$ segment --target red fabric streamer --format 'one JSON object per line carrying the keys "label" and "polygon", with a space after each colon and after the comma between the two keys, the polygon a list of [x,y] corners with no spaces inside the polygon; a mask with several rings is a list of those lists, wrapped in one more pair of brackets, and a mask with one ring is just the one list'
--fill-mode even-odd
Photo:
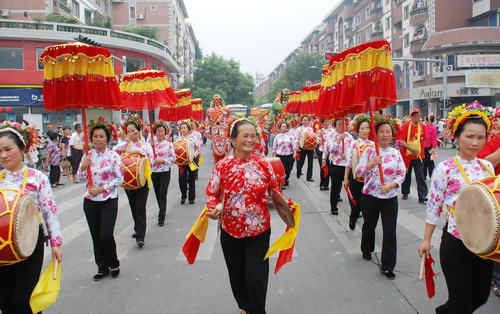
{"label": "red fabric streamer", "polygon": [[296,160],[299,161],[300,159],[300,154],[298,153],[296,153]]}
{"label": "red fabric streamer", "polygon": [[[286,250],[280,251],[279,254],[275,267],[275,269],[274,273],[277,274],[279,270],[280,270],[282,266],[290,262],[292,259],[293,254],[294,250],[294,245],[296,244],[293,244],[291,248]],[[290,227],[287,227],[287,231],[289,228]]]}
{"label": "red fabric streamer", "polygon": [[329,169],[328,165],[325,165],[320,168],[323,170],[323,177],[328,177],[329,173]]}
{"label": "red fabric streamer", "polygon": [[432,264],[435,263],[435,262],[430,254],[429,255],[425,260],[425,271],[426,287],[428,296],[431,300],[435,294],[435,287],[434,278],[435,274],[432,268]]}
{"label": "red fabric streamer", "polygon": [[357,204],[356,200],[353,197],[351,193],[349,188],[345,186],[344,187],[344,188],[348,197],[353,203],[355,205]]}
{"label": "red fabric streamer", "polygon": [[183,175],[185,170],[183,166],[179,165],[179,170],[181,175]]}
{"label": "red fabric streamer", "polygon": [[196,258],[200,245],[200,240],[193,234],[191,234],[183,246],[182,250],[188,262],[188,264],[192,264],[195,262]]}

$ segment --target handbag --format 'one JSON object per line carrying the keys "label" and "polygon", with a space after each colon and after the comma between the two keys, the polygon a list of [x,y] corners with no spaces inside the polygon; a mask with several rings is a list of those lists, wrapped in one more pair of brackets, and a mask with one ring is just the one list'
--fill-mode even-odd
{"label": "handbag", "polygon": [[71,165],[71,163],[65,158],[64,157],[62,162],[61,160],[60,166],[64,169],[66,169],[70,167]]}

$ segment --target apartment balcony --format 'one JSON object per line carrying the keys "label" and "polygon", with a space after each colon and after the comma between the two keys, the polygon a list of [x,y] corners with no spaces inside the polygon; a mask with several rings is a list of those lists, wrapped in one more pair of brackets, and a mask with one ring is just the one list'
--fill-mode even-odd
{"label": "apartment balcony", "polygon": [[326,34],[330,34],[335,32],[335,24],[333,23],[328,23],[326,26],[325,32]]}
{"label": "apartment balcony", "polygon": [[413,54],[421,52],[421,50],[423,46],[426,42],[427,41],[427,37],[423,38],[419,38],[415,39],[410,42],[410,53]]}
{"label": "apartment balcony", "polygon": [[427,20],[429,17],[428,7],[427,6],[425,7],[421,7],[413,9],[410,12],[410,25],[415,26],[416,26]]}
{"label": "apartment balcony", "polygon": [[378,31],[371,34],[371,40],[380,40],[384,39],[384,35],[383,31]]}
{"label": "apartment balcony", "polygon": [[373,8],[371,11],[371,15],[369,16],[373,19],[379,19],[383,14],[383,7],[376,7],[378,8]]}
{"label": "apartment balcony", "polygon": [[356,30],[354,26],[350,26],[346,28],[345,27],[344,34],[347,37],[352,37]]}

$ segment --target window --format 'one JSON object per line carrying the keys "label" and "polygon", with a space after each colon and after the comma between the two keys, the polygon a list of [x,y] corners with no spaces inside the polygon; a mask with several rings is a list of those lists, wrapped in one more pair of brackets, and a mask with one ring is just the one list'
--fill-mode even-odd
{"label": "window", "polygon": [[366,41],[370,41],[371,39],[371,28],[370,28],[366,30]]}
{"label": "window", "polygon": [[361,35],[357,35],[356,38],[356,45],[360,45],[362,43],[361,40]]}
{"label": "window", "polygon": [[126,59],[126,71],[129,72],[136,71],[140,69],[145,68],[145,60],[133,57],[127,56]]}
{"label": "window", "polygon": [[156,5],[151,5],[150,7],[151,11],[156,11]]}
{"label": "window", "polygon": [[360,25],[361,23],[361,14],[358,14],[356,17],[356,25]]}
{"label": "window", "polygon": [[44,68],[38,61],[40,57],[44,50],[44,48],[36,48],[36,57],[37,69],[39,70],[43,70]]}
{"label": "window", "polygon": [[0,47],[0,69],[9,69],[22,70],[24,67],[24,63],[23,48],[19,47]]}
{"label": "window", "polygon": [[405,88],[410,88],[410,74],[411,69],[408,63],[406,63],[405,66]]}
{"label": "window", "polygon": [[409,35],[408,33],[404,35],[404,47],[409,47]]}
{"label": "window", "polygon": [[135,7],[130,7],[130,18],[135,18],[136,16],[135,11]]}
{"label": "window", "polygon": [[409,18],[409,6],[405,6],[404,9],[404,18],[405,20]]}
{"label": "window", "polygon": [[80,14],[79,2],[78,2],[74,0],[72,1],[72,5],[71,12],[72,10],[72,15],[78,18],[80,17],[80,16],[79,12]]}
{"label": "window", "polygon": [[366,7],[366,18],[368,19],[370,17],[371,13],[371,9],[368,5],[368,7]]}
{"label": "window", "polygon": [[424,76],[426,73],[425,68],[425,64],[426,63],[417,61],[416,63],[415,61],[415,68],[416,75],[420,76]]}
{"label": "window", "polygon": [[99,8],[101,5],[101,0],[96,0],[96,4]]}
{"label": "window", "polygon": [[391,25],[391,19],[392,18],[388,17],[386,19],[386,30],[389,30]]}
{"label": "window", "polygon": [[151,69],[156,70],[158,70],[158,64],[153,62],[151,64]]}
{"label": "window", "polygon": [[394,73],[396,81],[396,87],[397,89],[401,89],[403,88],[402,79],[402,73],[401,69],[399,65],[395,65],[394,68]]}

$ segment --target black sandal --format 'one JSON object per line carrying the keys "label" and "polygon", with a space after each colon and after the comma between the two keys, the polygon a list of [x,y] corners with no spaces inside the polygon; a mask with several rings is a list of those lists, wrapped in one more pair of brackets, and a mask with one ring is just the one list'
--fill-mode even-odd
{"label": "black sandal", "polygon": [[110,269],[110,273],[112,278],[117,278],[119,276],[120,272],[120,271],[119,267],[118,267],[114,269]]}
{"label": "black sandal", "polygon": [[96,273],[98,274],[94,275],[93,280],[95,281],[99,281],[105,278],[109,273]]}

